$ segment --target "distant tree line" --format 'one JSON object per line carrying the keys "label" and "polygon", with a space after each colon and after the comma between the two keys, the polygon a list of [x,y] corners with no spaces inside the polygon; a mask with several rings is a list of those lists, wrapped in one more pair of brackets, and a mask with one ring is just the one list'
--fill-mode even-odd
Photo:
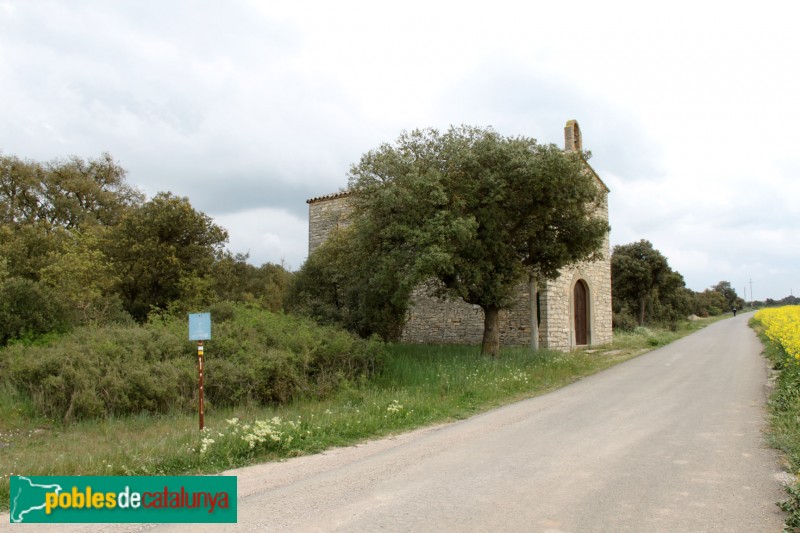
{"label": "distant tree line", "polygon": [[790,305],[800,305],[800,297],[792,295],[783,298],[779,300],[768,298],[763,301],[756,301],[750,302],[751,306],[756,307],[776,307]]}
{"label": "distant tree line", "polygon": [[612,291],[614,328],[629,329],[648,324],[672,324],[691,315],[702,317],[715,316],[744,307],[745,303],[728,281],[722,281],[699,293],[687,288],[682,275],[671,268],[666,258],[647,239],[628,244],[615,246],[612,253]]}
{"label": "distant tree line", "polygon": [[150,199],[125,181],[125,170],[107,153],[89,160],[74,157],[42,163],[0,154],[0,347],[11,340],[64,331],[78,325],[145,321],[153,313],[180,313],[202,309],[217,301],[249,302],[270,310],[280,310],[292,275],[282,266],[267,263],[258,268],[247,263],[248,255],[226,252],[227,231],[214,223],[211,218],[193,208],[188,199],[162,191]]}

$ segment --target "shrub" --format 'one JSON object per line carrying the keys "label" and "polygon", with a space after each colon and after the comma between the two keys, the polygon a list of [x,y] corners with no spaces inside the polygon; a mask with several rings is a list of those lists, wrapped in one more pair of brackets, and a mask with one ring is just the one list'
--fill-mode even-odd
{"label": "shrub", "polygon": [[67,306],[55,290],[41,284],[23,278],[11,278],[0,283],[0,347],[15,339],[22,339],[51,332],[64,332],[70,328],[74,318]]}
{"label": "shrub", "polygon": [[633,331],[638,325],[637,321],[631,313],[624,308],[622,311],[613,313],[612,322],[613,329],[621,331]]}
{"label": "shrub", "polygon": [[[144,326],[84,327],[41,346],[13,345],[0,352],[0,384],[5,382],[28,396],[39,414],[65,421],[140,413],[164,413],[178,409],[194,409],[197,391],[196,348],[187,338],[187,319],[161,315]],[[318,326],[311,321],[236,304],[224,307],[229,317],[213,326],[212,339],[206,343],[206,397],[211,405],[230,406],[250,402],[265,404],[287,402],[302,396],[323,397],[338,389],[342,384],[375,371],[382,358],[383,344],[374,340],[363,340],[337,329]]]}

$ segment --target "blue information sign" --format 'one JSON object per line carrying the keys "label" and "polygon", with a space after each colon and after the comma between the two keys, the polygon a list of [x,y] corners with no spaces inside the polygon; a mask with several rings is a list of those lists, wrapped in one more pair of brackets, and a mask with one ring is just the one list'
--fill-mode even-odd
{"label": "blue information sign", "polygon": [[189,314],[189,340],[197,341],[202,340],[211,340],[211,318],[210,313],[195,313],[193,314]]}

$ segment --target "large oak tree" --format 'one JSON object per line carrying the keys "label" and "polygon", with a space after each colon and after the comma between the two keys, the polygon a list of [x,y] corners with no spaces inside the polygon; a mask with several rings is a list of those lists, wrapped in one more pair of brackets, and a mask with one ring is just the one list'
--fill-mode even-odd
{"label": "large oak tree", "polygon": [[602,256],[601,248],[610,226],[599,211],[604,194],[580,153],[566,153],[554,145],[542,145],[527,137],[505,137],[490,128],[459,126],[442,133],[432,128],[403,133],[394,144],[385,144],[367,153],[351,168],[349,186],[353,194],[352,239],[364,258],[369,257],[371,276],[394,287],[429,281],[436,296],[457,297],[483,308],[485,319],[482,353],[496,356],[499,352],[498,313],[516,298],[519,284],[532,276],[541,280],[556,279],[562,268],[584,260],[594,260]]}

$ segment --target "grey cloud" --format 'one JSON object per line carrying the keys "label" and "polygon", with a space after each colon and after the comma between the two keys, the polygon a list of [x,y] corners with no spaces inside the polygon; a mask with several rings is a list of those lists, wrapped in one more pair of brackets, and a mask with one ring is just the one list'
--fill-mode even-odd
{"label": "grey cloud", "polygon": [[[590,163],[599,170],[607,169],[627,179],[651,179],[664,173],[660,167],[661,154],[656,143],[651,140],[645,125],[619,107],[593,97],[590,88],[571,86],[566,80],[543,77],[503,58],[495,58],[479,65],[467,76],[454,85],[442,105],[442,116],[453,123],[475,120],[492,125],[505,135],[520,134],[536,137],[538,141],[563,145],[563,128],[567,120],[578,119],[584,134],[584,148],[592,151],[595,156]],[[626,139],[623,145],[619,139]]]}

